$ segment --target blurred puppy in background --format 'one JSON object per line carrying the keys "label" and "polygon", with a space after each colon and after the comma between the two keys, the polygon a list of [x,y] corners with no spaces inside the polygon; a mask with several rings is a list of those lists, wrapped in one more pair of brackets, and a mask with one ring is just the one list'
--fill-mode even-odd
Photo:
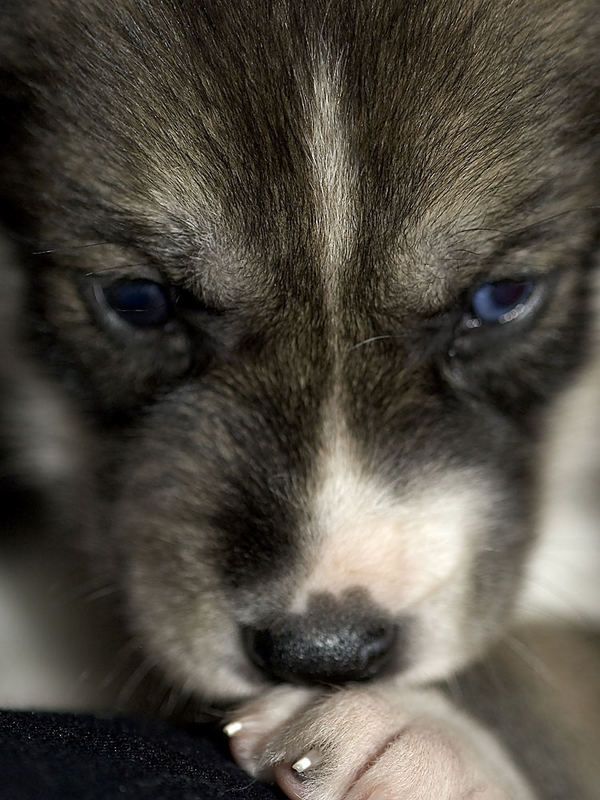
{"label": "blurred puppy in background", "polygon": [[[582,597],[578,625],[552,626],[539,610],[540,580],[564,581],[535,550],[547,499],[564,483],[547,465],[550,452],[565,457],[559,410],[568,409],[574,380],[591,372],[600,180],[600,17],[596,0],[291,0],[220,2],[213,0],[2,0],[0,75],[2,91],[2,218],[12,245],[4,261],[22,281],[22,299],[7,302],[13,322],[3,341],[21,340],[19,354],[3,358],[8,387],[3,403],[5,475],[52,498],[50,516],[115,600],[114,616],[140,653],[135,681],[152,668],[194,708],[225,706],[233,755],[252,775],[277,781],[290,798],[362,800],[468,797],[555,800],[598,797],[599,652],[594,626],[581,630],[592,596]],[[557,539],[584,541],[589,529],[570,520],[551,529]],[[535,626],[514,628],[519,611],[538,609]],[[105,697],[80,696],[70,704],[111,705]],[[46,689],[47,705],[70,701]]]}

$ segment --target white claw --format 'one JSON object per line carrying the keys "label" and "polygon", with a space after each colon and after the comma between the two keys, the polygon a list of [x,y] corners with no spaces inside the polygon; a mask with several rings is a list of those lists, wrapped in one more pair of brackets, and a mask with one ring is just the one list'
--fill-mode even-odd
{"label": "white claw", "polygon": [[242,730],[243,726],[242,722],[238,721],[233,721],[223,726],[223,733],[230,738],[234,736]]}
{"label": "white claw", "polygon": [[308,770],[317,767],[321,762],[322,758],[319,752],[315,750],[312,750],[306,754],[292,765],[292,769],[298,774],[302,774]]}

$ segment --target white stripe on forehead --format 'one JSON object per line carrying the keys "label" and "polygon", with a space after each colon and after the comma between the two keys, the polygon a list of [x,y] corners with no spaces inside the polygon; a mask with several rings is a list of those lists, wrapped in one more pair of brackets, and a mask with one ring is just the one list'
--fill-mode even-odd
{"label": "white stripe on forehead", "polygon": [[351,157],[348,130],[349,120],[343,106],[342,61],[320,55],[315,60],[312,91],[307,92],[307,116],[310,124],[307,142],[316,206],[315,220],[318,227],[316,232],[322,248],[322,264],[324,279],[330,298],[335,297],[336,282],[335,277],[340,268],[349,257],[357,229],[356,191],[357,185],[357,171]]}

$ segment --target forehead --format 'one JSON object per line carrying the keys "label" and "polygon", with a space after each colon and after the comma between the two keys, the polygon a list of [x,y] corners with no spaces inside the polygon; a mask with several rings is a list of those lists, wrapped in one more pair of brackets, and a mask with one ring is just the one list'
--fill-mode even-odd
{"label": "forehead", "polygon": [[90,43],[87,29],[77,47],[91,47],[96,64],[84,89],[103,128],[102,146],[94,145],[118,207],[154,234],[153,246],[161,258],[177,260],[214,295],[259,293],[278,287],[293,295],[319,282],[326,290],[383,281],[410,303],[432,310],[445,302],[460,273],[466,283],[498,245],[498,232],[525,225],[544,204],[547,215],[560,208],[547,155],[555,145],[547,108],[533,102],[556,78],[546,64],[550,40],[533,40],[513,14],[487,4],[455,2],[310,2],[263,4],[243,0],[231,8],[219,3],[182,1],[164,4],[126,4],[118,15],[109,11]]}

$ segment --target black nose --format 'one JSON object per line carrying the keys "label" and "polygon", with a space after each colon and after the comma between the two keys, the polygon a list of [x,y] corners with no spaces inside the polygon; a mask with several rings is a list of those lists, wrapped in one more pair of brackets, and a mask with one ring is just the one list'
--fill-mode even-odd
{"label": "black nose", "polygon": [[392,622],[383,618],[364,617],[357,619],[336,621],[335,616],[329,615],[319,617],[314,614],[306,615],[291,615],[273,622],[268,627],[245,628],[243,632],[244,645],[251,660],[270,677],[288,682],[299,682],[340,684],[350,681],[361,681],[374,678],[386,670],[394,660],[397,638],[397,628]]}

